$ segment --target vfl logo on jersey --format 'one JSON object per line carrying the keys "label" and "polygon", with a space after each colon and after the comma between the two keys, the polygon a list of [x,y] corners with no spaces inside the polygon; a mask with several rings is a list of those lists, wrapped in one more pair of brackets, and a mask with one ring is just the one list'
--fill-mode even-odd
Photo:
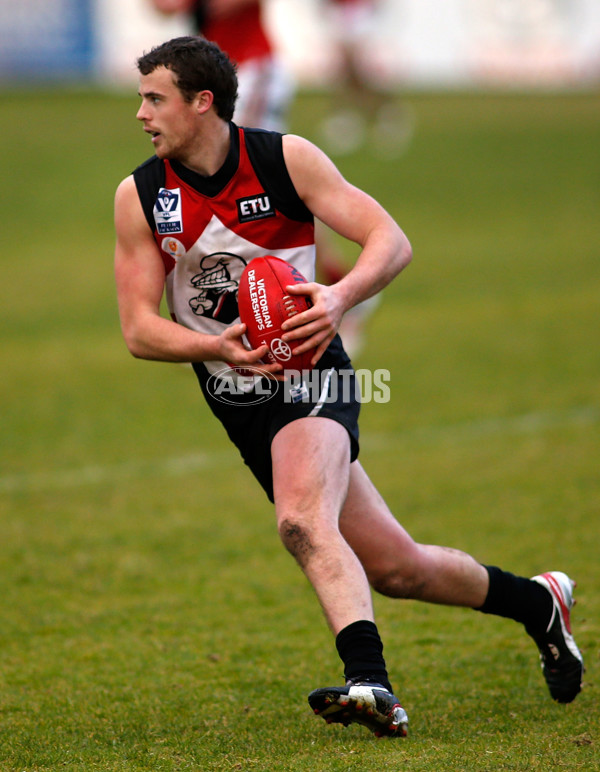
{"label": "vfl logo on jersey", "polygon": [[244,223],[275,216],[275,211],[270,202],[269,196],[264,193],[256,196],[248,196],[237,200],[238,219],[240,223]]}
{"label": "vfl logo on jersey", "polygon": [[153,210],[157,231],[160,235],[164,235],[183,232],[181,200],[180,188],[170,189],[160,188]]}

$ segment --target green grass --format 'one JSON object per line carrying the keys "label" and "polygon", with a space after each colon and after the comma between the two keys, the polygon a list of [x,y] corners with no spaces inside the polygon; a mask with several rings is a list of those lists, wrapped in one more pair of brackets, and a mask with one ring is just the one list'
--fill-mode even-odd
{"label": "green grass", "polygon": [[[462,547],[480,559],[526,575],[559,567],[580,582],[574,624],[587,663],[586,689],[571,706],[557,706],[547,696],[533,646],[514,623],[468,611],[375,599],[392,678],[410,714],[410,737],[402,742],[375,741],[364,729],[328,727],[310,714],[305,698],[311,687],[340,680],[340,664],[311,589],[278,541],[271,509],[210,415],[187,368],[134,361],[120,338],[112,274],[112,198],[117,182],[151,151],[134,118],[137,98],[83,90],[3,93],[2,207],[4,227],[1,257],[6,289],[0,311],[3,360],[0,489],[0,770],[340,770],[598,770],[600,710],[596,684],[599,646],[600,372],[598,340],[600,168],[598,95],[408,94],[404,98],[416,117],[416,133],[404,156],[391,162],[366,151],[339,161],[347,176],[382,200],[409,234],[416,254],[412,266],[390,287],[370,325],[368,344],[357,365],[391,370],[391,403],[363,406],[361,458],[401,521],[419,540]],[[312,138],[327,101],[318,95],[302,95],[294,106],[292,128]]]}

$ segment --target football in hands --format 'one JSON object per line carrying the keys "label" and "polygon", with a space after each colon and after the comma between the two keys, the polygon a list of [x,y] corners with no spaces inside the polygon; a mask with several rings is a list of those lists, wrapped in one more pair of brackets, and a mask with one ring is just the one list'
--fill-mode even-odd
{"label": "football in hands", "polygon": [[286,292],[286,287],[295,284],[307,282],[301,273],[290,264],[279,258],[272,256],[253,258],[245,267],[239,283],[238,302],[240,321],[246,325],[246,336],[253,349],[265,344],[269,346],[269,351],[266,358],[269,363],[280,362],[286,369],[301,370],[310,370],[314,349],[298,355],[292,351],[306,339],[299,339],[289,343],[283,341],[281,325],[291,317],[312,307],[308,296],[290,295]]}

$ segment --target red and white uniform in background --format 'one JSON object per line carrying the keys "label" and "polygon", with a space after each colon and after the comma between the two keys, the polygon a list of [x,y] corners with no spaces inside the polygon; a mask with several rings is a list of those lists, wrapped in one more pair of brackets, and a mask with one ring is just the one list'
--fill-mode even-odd
{"label": "red and white uniform in background", "polygon": [[200,30],[205,37],[216,42],[239,65],[251,59],[259,59],[273,56],[273,49],[262,22],[262,15],[259,1],[242,6],[241,9],[214,18],[207,14]]}
{"label": "red and white uniform in background", "polygon": [[373,31],[374,15],[377,0],[326,0],[327,11],[330,29],[335,40],[348,44],[362,40]]}
{"label": "red and white uniform in background", "polygon": [[206,38],[217,43],[238,66],[239,94],[234,119],[238,125],[281,131],[285,129],[288,111],[294,90],[291,77],[279,60],[265,28],[260,1],[256,0],[226,14],[211,16],[210,11],[204,11],[198,31]]}

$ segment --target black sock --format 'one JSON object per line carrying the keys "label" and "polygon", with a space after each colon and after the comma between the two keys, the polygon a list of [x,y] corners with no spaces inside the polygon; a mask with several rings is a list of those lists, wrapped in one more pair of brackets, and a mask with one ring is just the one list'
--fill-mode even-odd
{"label": "black sock", "polygon": [[478,610],[484,613],[497,615],[512,619],[525,625],[528,630],[538,630],[546,627],[551,617],[553,609],[553,600],[546,588],[530,579],[517,576],[493,566],[484,566],[488,572],[489,578],[489,587],[488,594],[484,603]]}
{"label": "black sock", "polygon": [[383,646],[376,626],[373,622],[366,620],[361,620],[349,625],[340,631],[336,638],[336,646],[340,657],[344,664],[344,674],[346,678],[358,681],[368,681],[378,683],[392,691],[391,685],[388,678],[385,661],[382,654]]}

